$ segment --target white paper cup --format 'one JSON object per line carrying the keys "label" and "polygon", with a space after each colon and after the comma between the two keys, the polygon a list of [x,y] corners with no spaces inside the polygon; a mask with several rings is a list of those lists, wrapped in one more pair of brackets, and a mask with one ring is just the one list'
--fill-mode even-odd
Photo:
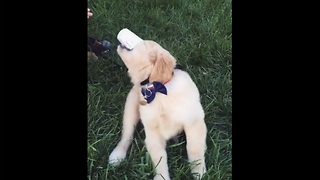
{"label": "white paper cup", "polygon": [[123,29],[118,33],[117,38],[121,44],[123,46],[130,50],[131,50],[139,43],[143,41],[143,39],[142,39],[138,36],[129,30],[130,29],[125,28]]}

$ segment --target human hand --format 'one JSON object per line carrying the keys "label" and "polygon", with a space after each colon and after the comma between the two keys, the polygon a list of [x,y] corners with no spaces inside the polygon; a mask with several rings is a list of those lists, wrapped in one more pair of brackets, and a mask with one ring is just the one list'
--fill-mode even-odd
{"label": "human hand", "polygon": [[92,15],[93,17],[93,13],[89,11],[91,10],[88,8],[88,12],[87,16],[88,20]]}

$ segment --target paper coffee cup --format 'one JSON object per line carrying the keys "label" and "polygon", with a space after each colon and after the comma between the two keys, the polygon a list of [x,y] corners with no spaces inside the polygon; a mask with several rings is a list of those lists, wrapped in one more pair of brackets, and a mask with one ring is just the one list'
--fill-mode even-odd
{"label": "paper coffee cup", "polygon": [[143,41],[143,39],[142,39],[138,36],[129,30],[130,29],[125,28],[123,29],[118,33],[117,38],[121,44],[123,46],[130,50],[131,50],[139,43]]}

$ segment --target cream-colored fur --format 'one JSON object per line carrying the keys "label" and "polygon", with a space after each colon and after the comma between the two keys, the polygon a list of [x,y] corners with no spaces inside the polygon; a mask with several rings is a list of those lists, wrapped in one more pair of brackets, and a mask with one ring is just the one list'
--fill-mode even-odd
{"label": "cream-colored fur", "polygon": [[[146,135],[145,144],[156,170],[156,175],[153,180],[170,180],[167,160],[166,145],[166,141],[183,131],[185,132],[187,140],[187,149],[189,162],[191,162],[192,170],[196,179],[201,178],[206,171],[205,161],[206,141],[206,137],[207,129],[204,120],[204,112],[200,100],[199,92],[195,84],[190,77],[185,71],[174,69],[176,62],[175,58],[166,50],[154,41],[146,40],[136,46],[133,50],[129,51],[122,47],[118,46],[117,52],[127,67],[133,86],[128,95],[125,106],[123,118],[122,138],[110,155],[109,160],[109,164],[116,164],[125,158],[127,150],[131,144],[135,127],[140,119],[141,119]],[[167,95],[157,93],[155,99],[149,104],[140,106],[139,101],[143,99],[141,92],[141,87],[140,83],[149,77],[150,82],[156,81],[164,83],[167,90]]]}

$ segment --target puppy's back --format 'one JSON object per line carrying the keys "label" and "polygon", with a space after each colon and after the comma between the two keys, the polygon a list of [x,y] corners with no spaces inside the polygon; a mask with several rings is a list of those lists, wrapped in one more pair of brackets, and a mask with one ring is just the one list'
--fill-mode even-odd
{"label": "puppy's back", "polygon": [[194,100],[198,101],[200,97],[198,89],[196,85],[187,72],[179,69],[175,69],[174,72],[174,74],[172,80],[170,81],[165,85],[167,89],[169,97],[171,95],[169,94],[176,96],[185,96],[185,97],[188,101],[192,101]]}

